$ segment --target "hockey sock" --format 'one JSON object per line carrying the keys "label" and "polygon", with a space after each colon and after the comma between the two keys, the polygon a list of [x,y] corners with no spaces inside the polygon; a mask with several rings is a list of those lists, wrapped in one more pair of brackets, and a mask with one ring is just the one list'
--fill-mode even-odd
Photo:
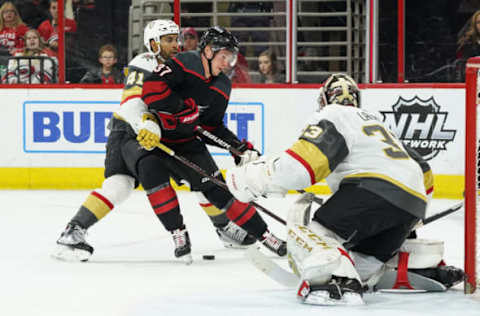
{"label": "hockey sock", "polygon": [[239,226],[243,228],[248,232],[253,235],[258,239],[260,239],[267,229],[267,226],[254,207],[248,204],[232,199],[230,203],[226,206],[226,214],[229,219]]}
{"label": "hockey sock", "polygon": [[70,222],[72,223],[76,223],[82,227],[82,228],[87,229],[101,219],[113,209],[114,205],[105,197],[96,191],[92,191]]}
{"label": "hockey sock", "polygon": [[179,204],[176,193],[172,187],[168,184],[164,184],[157,187],[147,190],[147,195],[151,205],[155,213],[161,222],[168,231],[172,231],[179,228],[183,227],[183,217],[180,212]]}

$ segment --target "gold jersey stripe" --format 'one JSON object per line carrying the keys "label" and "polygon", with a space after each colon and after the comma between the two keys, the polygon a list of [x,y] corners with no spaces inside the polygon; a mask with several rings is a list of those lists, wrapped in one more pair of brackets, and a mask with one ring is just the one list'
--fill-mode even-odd
{"label": "gold jersey stripe", "polygon": [[384,180],[391,183],[412,195],[426,202],[427,200],[426,196],[420,193],[409,188],[403,184],[394,179],[384,175],[375,173],[357,173],[359,174],[354,174],[346,176],[345,178],[376,178]]}
{"label": "gold jersey stripe", "polygon": [[122,94],[122,98],[121,100],[123,101],[128,98],[135,95],[141,96],[142,94],[142,88],[138,86],[133,86],[133,87],[126,89],[124,89]]}
{"label": "gold jersey stripe", "polygon": [[217,216],[223,213],[225,213],[224,212],[213,205],[207,205],[209,206],[204,205],[200,205],[205,212],[206,212],[208,216]]}
{"label": "gold jersey stripe", "polygon": [[91,212],[95,215],[98,220],[102,219],[103,217],[111,211],[111,208],[103,201],[97,197],[91,194],[87,197],[87,198],[83,205],[85,207]]}
{"label": "gold jersey stripe", "polygon": [[315,145],[305,140],[301,139],[294,143],[293,146],[289,149],[298,155],[309,165],[307,168],[310,167],[312,171],[313,169],[315,182],[318,182],[323,179],[327,177],[331,172],[328,159],[324,153]]}

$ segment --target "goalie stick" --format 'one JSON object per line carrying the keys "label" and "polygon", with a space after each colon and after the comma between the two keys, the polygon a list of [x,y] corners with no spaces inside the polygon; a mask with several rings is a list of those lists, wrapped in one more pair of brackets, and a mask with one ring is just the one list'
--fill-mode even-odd
{"label": "goalie stick", "polygon": [[[226,184],[220,180],[210,175],[197,165],[183,157],[176,154],[174,150],[161,143],[156,146],[167,154],[176,159],[188,167],[189,167],[204,177],[208,178],[212,182],[228,192],[229,192],[228,188]],[[286,226],[286,221],[264,207],[255,202],[249,202],[251,204],[271,217]]]}
{"label": "goalie stick", "polygon": [[430,216],[420,221],[416,224],[412,230],[414,230],[432,222],[442,218],[454,212],[455,212],[463,207],[463,201],[453,205],[447,209]]}
{"label": "goalie stick", "polygon": [[[294,274],[284,269],[271,259],[261,252],[259,248],[255,246],[250,246],[246,252],[246,256],[253,265],[272,279],[278,283],[286,287],[291,288],[298,286],[300,279]],[[429,224],[454,212],[462,208],[464,202],[460,202],[444,210],[426,218],[419,222],[413,229],[414,230],[423,226]]]}
{"label": "goalie stick", "polygon": [[[199,126],[197,126],[196,129],[197,132],[209,139],[226,150],[230,151],[233,154],[237,156],[241,156],[243,154],[240,151],[227,142]],[[314,197],[315,202],[321,205],[323,204],[323,199],[322,199],[318,197]],[[301,193],[305,193],[308,191],[302,190],[296,190],[297,192]]]}

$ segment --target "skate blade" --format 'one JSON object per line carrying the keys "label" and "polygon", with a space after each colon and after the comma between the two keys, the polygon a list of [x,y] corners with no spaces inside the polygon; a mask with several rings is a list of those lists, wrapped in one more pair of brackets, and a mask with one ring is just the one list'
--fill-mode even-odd
{"label": "skate blade", "polygon": [[193,263],[193,259],[191,254],[188,254],[184,255],[180,257],[176,257],[176,261],[177,260],[186,264],[187,265],[191,265]]}
{"label": "skate blade", "polygon": [[328,291],[314,291],[309,294],[303,302],[304,304],[315,305],[329,306],[340,305],[363,305],[364,303],[363,299],[361,295],[357,293],[344,293],[341,299],[334,299],[330,298]]}
{"label": "skate blade", "polygon": [[240,245],[236,243],[226,242],[227,241],[222,241],[224,245],[225,248],[234,249],[238,249],[242,250],[249,248],[249,245]]}
{"label": "skate blade", "polygon": [[58,244],[57,247],[51,255],[51,257],[52,257],[58,260],[72,262],[84,262],[88,261],[92,254],[86,250],[74,248],[74,247],[63,245]]}

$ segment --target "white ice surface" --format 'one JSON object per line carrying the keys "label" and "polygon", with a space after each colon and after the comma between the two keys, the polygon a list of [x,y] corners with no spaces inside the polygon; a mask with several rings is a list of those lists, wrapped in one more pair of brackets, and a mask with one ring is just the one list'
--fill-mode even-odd
{"label": "white ice surface", "polygon": [[[0,191],[1,218],[0,223],[1,256],[0,261],[0,315],[96,316],[153,315],[220,315],[225,316],[248,315],[270,316],[289,315],[347,315],[351,316],[398,315],[467,316],[480,314],[480,299],[463,295],[463,284],[445,293],[427,294],[365,294],[366,305],[359,307],[324,307],[303,305],[297,302],[293,290],[284,288],[258,271],[244,257],[243,251],[223,248],[206,216],[197,204],[194,195],[184,192],[178,193],[184,218],[192,240],[194,263],[188,266],[174,260],[171,236],[163,228],[152,212],[143,192],[137,191],[122,205],[90,229],[87,239],[95,248],[94,254],[88,263],[71,263],[58,261],[50,257],[56,240],[68,221],[72,217],[87,195],[89,191]],[[463,210],[418,230],[421,238],[438,238],[446,241],[446,259],[448,264],[463,266]],[[262,200],[258,202],[283,217],[294,196],[283,199]],[[428,214],[442,210],[457,202],[456,200],[434,200]],[[284,227],[263,214],[272,231],[281,237],[285,236]],[[215,254],[215,261],[202,261],[204,254]],[[278,259],[281,265],[285,259]]]}

